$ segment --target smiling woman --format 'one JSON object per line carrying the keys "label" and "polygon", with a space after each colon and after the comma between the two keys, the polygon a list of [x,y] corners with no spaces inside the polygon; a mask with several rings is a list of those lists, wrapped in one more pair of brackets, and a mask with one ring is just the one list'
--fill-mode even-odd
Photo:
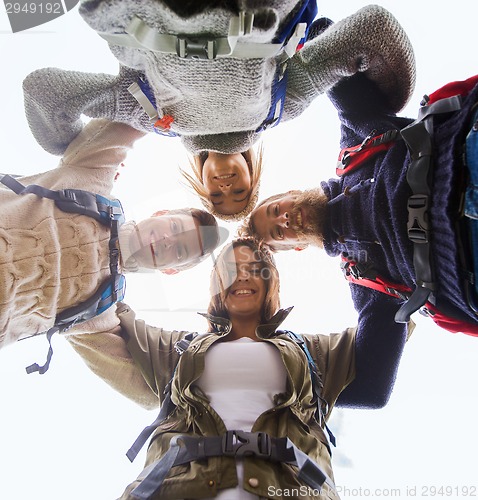
{"label": "smiling woman", "polygon": [[[407,333],[407,326],[391,321],[379,328],[364,321],[356,328],[346,329],[342,334],[298,336],[278,328],[290,312],[279,308],[279,276],[271,253],[252,239],[241,238],[225,246],[217,258],[211,276],[211,297],[207,317],[209,332],[200,335],[178,330],[171,331],[146,325],[123,303],[99,324],[93,320],[86,326],[90,334],[73,333],[67,338],[93,371],[121,393],[139,403],[152,408],[160,402],[164,409],[152,427],[154,435],[147,452],[146,469],[125,490],[122,500],[172,498],[216,498],[229,500],[270,497],[271,487],[292,492],[300,488],[321,490],[320,497],[315,493],[303,498],[336,499],[328,441],[323,427],[334,405],[376,408],[385,405],[390,394]],[[393,299],[383,301],[383,309],[396,309],[397,303]],[[304,462],[308,468],[307,474],[301,473]],[[367,354],[374,350],[373,363]],[[383,342],[384,331],[388,342]]]}
{"label": "smiling woman", "polygon": [[192,189],[200,197],[201,201],[210,213],[226,221],[235,221],[243,219],[253,208],[257,202],[262,170],[263,154],[262,146],[256,153],[253,148],[241,153],[224,154],[212,151],[204,152],[194,156],[190,163],[192,175],[181,169],[182,174]]}
{"label": "smiling woman", "polygon": [[230,212],[235,213],[244,209],[250,194],[251,184],[251,176],[247,162],[243,155],[239,153],[231,154],[226,154],[210,152],[204,163],[202,173],[204,186],[209,192],[209,196],[215,208],[221,205],[221,209],[226,213]]}
{"label": "smiling woman", "polygon": [[279,278],[277,270],[270,254],[263,249],[259,249],[251,240],[243,239],[235,242],[230,246],[226,247],[218,259],[211,280],[211,300],[208,311],[210,315],[228,318],[231,322],[231,338],[237,338],[246,336],[256,340],[256,329],[259,324],[268,322],[279,308]]}

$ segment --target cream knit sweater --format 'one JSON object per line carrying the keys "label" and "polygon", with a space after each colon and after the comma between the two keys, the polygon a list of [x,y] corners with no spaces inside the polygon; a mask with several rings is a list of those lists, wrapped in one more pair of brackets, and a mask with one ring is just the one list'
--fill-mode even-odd
{"label": "cream knit sweater", "polygon": [[[109,275],[109,229],[91,218],[82,215],[66,213],[56,208],[53,201],[30,194],[20,196],[0,184],[0,204],[1,208],[0,227],[0,347],[15,341],[22,336],[43,332],[53,326],[56,315],[64,309],[79,304],[93,294],[102,281]],[[135,141],[145,134],[124,124],[110,122],[106,120],[92,120],[70,144],[57,168],[43,173],[19,179],[24,185],[37,184],[53,190],[68,188],[82,189],[106,196],[110,196],[117,167],[123,160]]]}

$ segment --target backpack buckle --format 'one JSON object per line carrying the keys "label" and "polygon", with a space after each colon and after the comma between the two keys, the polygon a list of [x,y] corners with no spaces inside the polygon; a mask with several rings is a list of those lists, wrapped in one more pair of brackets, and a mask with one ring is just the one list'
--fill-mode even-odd
{"label": "backpack buckle", "polygon": [[429,239],[428,208],[428,195],[416,194],[409,197],[407,205],[409,216],[407,226],[408,236],[411,241],[415,243],[428,243]]}
{"label": "backpack buckle", "polygon": [[225,456],[239,456],[252,455],[258,457],[270,457],[272,448],[271,444],[271,440],[268,434],[263,432],[249,432],[234,430],[230,430],[224,434],[222,442],[222,451]]}
{"label": "backpack buckle", "polygon": [[217,55],[217,41],[214,39],[196,38],[181,36],[177,37],[176,49],[177,55],[182,58],[189,59],[215,59]]}
{"label": "backpack buckle", "polygon": [[174,344],[174,348],[179,355],[181,355],[186,351],[189,346],[190,343],[191,342],[186,339],[181,339]]}
{"label": "backpack buckle", "polygon": [[77,203],[77,198],[75,190],[69,189],[58,190],[60,200],[72,201],[76,203]]}

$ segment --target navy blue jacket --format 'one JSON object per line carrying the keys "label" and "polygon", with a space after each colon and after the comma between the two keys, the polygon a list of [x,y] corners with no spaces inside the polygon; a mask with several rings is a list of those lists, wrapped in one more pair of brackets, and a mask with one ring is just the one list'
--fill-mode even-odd
{"label": "navy blue jacket", "polygon": [[[387,280],[415,288],[415,274],[413,266],[413,247],[407,235],[407,199],[412,194],[406,180],[409,155],[405,143],[399,140],[388,151],[379,154],[349,174],[321,184],[330,201],[341,194],[346,187],[352,187],[364,180],[363,186],[352,195],[328,206],[328,214],[324,230],[324,246],[328,255],[336,256],[345,251],[359,262],[372,264],[376,271]],[[439,118],[434,131],[434,149],[435,161],[430,214],[432,230],[431,251],[433,257],[436,285],[436,305],[442,312],[471,323],[477,323],[477,318],[467,304],[459,273],[460,269],[453,215],[456,211],[458,190],[456,186],[461,167],[460,156],[464,137],[470,127],[469,121],[470,108],[477,99],[478,87],[464,101],[462,111]],[[385,363],[389,363],[390,379],[393,384],[393,374],[397,369],[404,338],[403,325],[394,323],[394,315],[401,304],[400,300],[362,286],[350,284],[352,298],[359,315],[359,330],[357,338],[357,370],[363,372],[373,360],[375,370],[378,356],[384,364],[381,373],[386,374]],[[361,143],[374,129],[376,135],[392,129],[402,129],[414,120],[387,113],[386,100],[372,82],[360,74],[343,81],[329,92],[329,97],[336,108],[341,122],[341,148],[354,146]],[[338,399],[348,405],[353,392],[353,383]],[[382,341],[375,339],[376,335],[381,335]]]}

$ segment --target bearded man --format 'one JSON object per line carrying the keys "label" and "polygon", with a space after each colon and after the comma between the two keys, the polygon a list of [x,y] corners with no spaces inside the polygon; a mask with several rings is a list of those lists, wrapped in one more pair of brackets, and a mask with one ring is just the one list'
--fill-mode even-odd
{"label": "bearded man", "polygon": [[[478,320],[474,298],[471,234],[470,220],[462,208],[466,185],[463,181],[477,164],[478,146],[475,150],[478,113],[472,110],[478,99],[478,76],[448,85],[429,97],[445,97],[421,108],[418,121],[391,114],[386,96],[364,75],[356,75],[341,82],[329,92],[329,97],[337,109],[341,125],[341,151],[338,168],[341,177],[322,182],[320,187],[307,191],[290,191],[264,200],[253,212],[240,232],[260,239],[274,250],[302,249],[309,244],[321,247],[331,256],[342,256],[344,273],[351,284],[352,299],[360,315],[364,313],[365,304],[374,304],[370,310],[375,321],[381,321],[380,303],[389,294],[397,301],[396,322],[407,322],[412,313],[421,308],[441,326],[451,331],[478,335]],[[470,201],[466,208],[472,217],[478,205],[470,194],[473,188],[470,182],[468,190]]]}

